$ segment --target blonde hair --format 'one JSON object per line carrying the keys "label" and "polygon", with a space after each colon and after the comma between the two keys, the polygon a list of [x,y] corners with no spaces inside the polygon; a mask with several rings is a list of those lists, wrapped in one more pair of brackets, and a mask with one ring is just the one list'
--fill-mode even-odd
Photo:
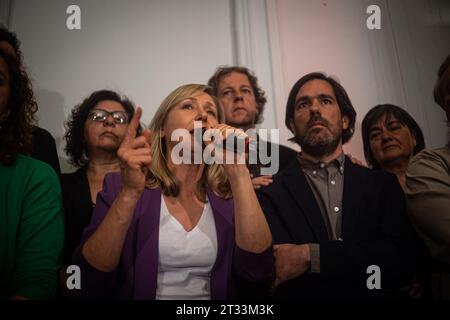
{"label": "blonde hair", "polygon": [[[205,93],[211,96],[217,108],[219,124],[224,122],[224,116],[222,108],[218,100],[212,93],[212,88],[206,85],[198,84],[188,84],[179,87],[170,93],[163,101],[156,112],[149,126],[150,131],[152,132],[151,145],[152,164],[147,176],[146,187],[151,189],[160,188],[165,196],[177,196],[179,192],[179,187],[167,165],[165,154],[167,150],[164,140],[161,134],[164,124],[169,113],[172,108],[184,100],[192,97],[198,93]],[[222,165],[215,164],[211,165],[206,165],[204,170],[202,176],[197,183],[196,190],[196,194],[199,199],[206,202],[206,198],[205,185],[209,185],[215,194],[223,198],[229,198],[232,196],[229,182]]]}

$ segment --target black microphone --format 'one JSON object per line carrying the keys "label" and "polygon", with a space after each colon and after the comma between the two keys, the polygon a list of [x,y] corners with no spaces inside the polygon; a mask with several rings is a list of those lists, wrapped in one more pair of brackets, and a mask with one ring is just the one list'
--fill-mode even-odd
{"label": "black microphone", "polygon": [[[248,136],[239,135],[233,132],[227,136],[225,140],[223,140],[222,144],[224,149],[231,151],[237,154],[241,154],[243,152],[248,153],[250,148],[250,141]],[[242,148],[242,144],[243,146],[245,148]]]}
{"label": "black microphone", "polygon": [[[247,135],[237,134],[235,132],[231,132],[226,138],[222,140],[222,148],[229,151],[233,152],[237,154],[241,154],[243,152],[248,153],[252,150],[256,150],[256,144],[250,143],[250,139]],[[203,149],[206,145],[203,140],[204,134],[207,129],[203,127],[201,127],[202,132],[201,136]],[[245,148],[242,148],[242,144],[243,146]]]}

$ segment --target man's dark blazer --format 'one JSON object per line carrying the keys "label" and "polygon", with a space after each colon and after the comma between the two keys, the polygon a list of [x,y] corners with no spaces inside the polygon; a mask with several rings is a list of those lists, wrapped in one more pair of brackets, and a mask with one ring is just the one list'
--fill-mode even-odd
{"label": "man's dark blazer", "polygon": [[[342,234],[343,241],[331,241],[313,193],[297,161],[274,178],[274,183],[258,191],[258,197],[271,229],[275,244],[291,243],[295,244],[320,243],[320,274],[308,272],[279,286],[276,292],[276,297],[293,299],[304,298],[364,298],[394,296],[390,289],[405,285],[411,278],[417,262],[416,254],[417,242],[406,213],[404,194],[395,176],[382,171],[375,171],[352,163],[350,159],[346,157],[344,171]],[[369,265],[378,265],[381,270],[381,290],[368,290],[366,282],[370,275],[366,272]]]}

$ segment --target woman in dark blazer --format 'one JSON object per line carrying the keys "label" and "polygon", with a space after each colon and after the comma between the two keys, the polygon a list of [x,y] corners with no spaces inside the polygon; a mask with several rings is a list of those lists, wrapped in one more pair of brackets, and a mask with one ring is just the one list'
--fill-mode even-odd
{"label": "woman in dark blazer", "polygon": [[72,255],[76,247],[80,244],[82,232],[89,224],[95,204],[97,193],[101,190],[105,173],[119,171],[119,160],[117,156],[117,151],[125,135],[129,121],[134,114],[134,106],[128,99],[120,97],[117,93],[107,90],[100,90],[93,93],[79,105],[75,107],[66,125],[67,130],[64,138],[67,142],[65,150],[71,162],[78,170],[72,173],[62,175],[62,187],[66,226],[66,237],[63,261],[65,265],[70,264]]}

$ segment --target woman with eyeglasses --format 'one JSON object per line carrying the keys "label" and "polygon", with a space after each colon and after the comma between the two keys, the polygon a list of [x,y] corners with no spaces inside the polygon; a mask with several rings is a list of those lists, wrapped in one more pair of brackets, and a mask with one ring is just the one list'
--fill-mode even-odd
{"label": "woman with eyeglasses", "polygon": [[135,112],[132,102],[113,91],[101,90],[93,93],[72,110],[71,116],[66,123],[67,130],[65,134],[66,146],[65,150],[71,162],[78,170],[73,173],[62,175],[63,198],[66,222],[66,238],[63,263],[67,265],[70,261],[74,249],[79,245],[83,229],[89,224],[96,201],[97,194],[102,188],[104,176],[110,172],[120,171],[119,162],[117,151],[127,131],[129,121]]}

